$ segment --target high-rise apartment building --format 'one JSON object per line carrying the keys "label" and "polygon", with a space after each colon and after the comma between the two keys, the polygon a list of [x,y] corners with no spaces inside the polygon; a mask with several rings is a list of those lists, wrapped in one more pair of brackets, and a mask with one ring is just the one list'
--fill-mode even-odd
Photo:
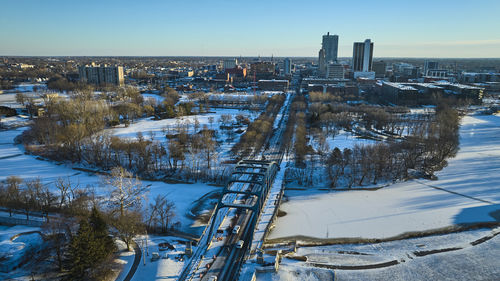
{"label": "high-rise apartment building", "polygon": [[322,40],[322,49],[324,49],[325,53],[325,58],[327,63],[332,62],[337,62],[338,50],[338,35],[330,35],[328,31],[327,35],[323,35]]}
{"label": "high-rise apartment building", "polygon": [[353,61],[352,66],[354,72],[368,72],[372,71],[373,48],[373,42],[369,39],[367,39],[363,42],[355,42],[353,48]]}
{"label": "high-rise apartment building", "polygon": [[290,58],[285,58],[283,62],[283,70],[285,75],[291,75],[292,69],[292,62]]}
{"label": "high-rise apartment building", "polygon": [[121,66],[99,65],[93,63],[90,65],[79,66],[79,76],[81,81],[98,85],[103,84],[112,84],[120,86],[124,84],[124,74],[123,67]]}

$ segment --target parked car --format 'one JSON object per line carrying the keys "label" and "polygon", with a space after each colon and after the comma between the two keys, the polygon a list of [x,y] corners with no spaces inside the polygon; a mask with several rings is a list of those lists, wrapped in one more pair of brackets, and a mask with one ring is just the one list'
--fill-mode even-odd
{"label": "parked car", "polygon": [[238,234],[240,229],[240,225],[236,225],[233,229],[232,233],[234,234]]}
{"label": "parked car", "polygon": [[175,247],[171,244],[167,242],[162,242],[164,243],[159,243],[158,246],[160,251],[169,250],[175,250]]}
{"label": "parked car", "polygon": [[151,261],[155,261],[160,259],[160,256],[158,252],[153,252],[151,255]]}
{"label": "parked car", "polygon": [[243,247],[244,243],[244,241],[243,240],[239,240],[236,244],[236,248],[241,249]]}

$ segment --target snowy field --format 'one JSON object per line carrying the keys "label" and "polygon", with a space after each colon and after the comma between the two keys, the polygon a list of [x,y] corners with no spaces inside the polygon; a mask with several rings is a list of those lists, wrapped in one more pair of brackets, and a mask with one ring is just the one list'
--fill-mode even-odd
{"label": "snowy field", "polygon": [[[493,230],[481,229],[457,233],[374,244],[338,245],[299,248],[295,255],[307,257],[308,262],[304,263],[284,258],[277,273],[257,274],[257,281],[300,280],[393,280],[397,281],[418,280],[499,280],[500,270],[498,263],[500,256],[500,235],[496,235],[491,239],[474,246],[470,243],[476,241],[477,237],[489,237],[500,231],[498,228]],[[397,264],[374,269],[356,270],[334,269],[328,269],[313,267],[311,263],[344,266],[355,266],[380,264],[396,260]],[[414,253],[451,248],[457,248],[452,251],[419,256]]]}
{"label": "snowy field", "polygon": [[43,92],[33,92],[34,87],[38,87],[38,91],[43,91],[47,89],[45,84],[22,83],[18,85],[13,89],[9,90],[4,90],[4,94],[0,94],[0,105],[7,106],[13,108],[19,108],[22,106],[16,102],[16,93],[18,92],[22,93],[26,96],[36,98],[34,99],[40,98]]}
{"label": "snowy field", "polygon": [[[35,156],[25,154],[22,145],[14,145],[14,138],[27,128],[19,128],[14,130],[0,131],[0,181],[5,180],[7,177],[12,175],[20,177],[24,180],[33,179],[39,177],[43,183],[53,187],[54,182],[60,177],[65,178],[69,178],[72,184],[77,184],[81,187],[91,186],[95,187],[97,194],[106,194],[107,188],[102,186],[101,178],[91,173],[82,172],[74,169],[70,166],[49,161],[38,160]],[[175,211],[176,215],[174,222],[181,221],[181,230],[186,231],[191,231],[192,220],[184,215],[189,211],[191,203],[209,192],[216,190],[217,188],[203,183],[189,184],[169,184],[159,181],[143,181],[143,185],[149,186],[149,192],[147,197],[150,201],[159,194],[166,195],[167,199],[175,203]],[[145,202],[145,206],[149,202]]]}
{"label": "snowy field", "polygon": [[[114,135],[127,138],[136,138],[138,132],[141,132],[145,138],[149,139],[152,132],[156,140],[164,140],[165,133],[175,134],[177,127],[188,127],[188,133],[194,133],[194,128],[195,120],[198,120],[200,126],[198,130],[202,129],[205,124],[210,129],[218,129],[219,125],[220,125],[219,120],[222,115],[230,115],[233,119],[230,121],[234,121],[234,117],[240,114],[248,116],[251,121],[258,116],[258,113],[254,112],[236,109],[217,109],[215,113],[200,114],[159,120],[153,120],[149,118],[140,119],[126,127],[122,126],[117,128],[109,129],[112,133]],[[212,123],[209,121],[212,116],[214,122]]]}
{"label": "snowy field", "polygon": [[[328,148],[332,150],[337,146],[342,152],[345,148],[352,149],[356,144],[361,145],[371,145],[377,143],[377,141],[358,137],[352,133],[344,130],[339,130],[339,133],[333,137],[329,135],[326,139],[326,143],[328,144]],[[314,149],[319,150],[319,145],[316,139],[311,138],[310,143]]]}
{"label": "snowy field", "polygon": [[280,207],[287,215],[278,219],[268,238],[280,238],[300,235],[319,238],[337,238],[348,237],[381,238],[396,236],[406,232],[428,230],[463,223],[496,221],[489,213],[500,208],[500,116],[491,116],[467,116],[463,118],[460,133],[460,150],[455,158],[449,160],[449,165],[436,174],[439,178],[436,182],[420,179],[395,184],[377,191],[347,191],[333,192],[311,191],[287,191],[286,194],[290,200]]}

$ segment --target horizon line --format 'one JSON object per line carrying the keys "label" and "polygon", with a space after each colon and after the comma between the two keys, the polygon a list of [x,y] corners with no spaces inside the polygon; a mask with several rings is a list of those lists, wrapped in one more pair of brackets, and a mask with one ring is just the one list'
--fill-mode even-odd
{"label": "horizon line", "polygon": [[[205,55],[201,56],[195,55],[1,55],[0,53],[0,57],[6,57],[29,58],[47,58],[56,57],[61,58],[65,57],[90,58],[94,57],[105,58],[125,58],[144,57],[155,58],[153,57],[166,58],[232,58],[300,58],[317,59],[317,56],[259,56],[261,55],[253,56],[227,56]],[[399,57],[382,56],[378,57],[373,57],[373,59],[500,59],[500,57],[410,57],[412,56],[404,57],[406,56]],[[352,57],[339,57],[339,59],[352,59]]]}

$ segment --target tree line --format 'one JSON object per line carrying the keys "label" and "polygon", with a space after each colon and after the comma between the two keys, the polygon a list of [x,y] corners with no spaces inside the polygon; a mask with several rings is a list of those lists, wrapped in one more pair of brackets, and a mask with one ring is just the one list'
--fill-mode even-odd
{"label": "tree line", "polygon": [[[312,185],[315,181],[315,165],[319,164],[328,176],[329,185],[334,188],[340,185],[349,187],[370,184],[375,184],[380,181],[389,181],[404,180],[411,176],[418,176],[433,177],[434,172],[439,170],[447,165],[446,158],[454,157],[458,149],[459,139],[458,135],[460,118],[458,111],[450,106],[444,101],[440,102],[434,113],[420,114],[410,114],[408,109],[400,107],[395,108],[363,105],[353,106],[344,104],[318,103],[308,103],[303,101],[295,106],[301,109],[297,114],[294,144],[296,167],[287,174],[292,178],[297,179],[301,184]],[[373,145],[356,145],[352,148],[341,150],[335,147],[331,150],[326,141],[327,136],[334,139],[340,128],[370,137],[380,135],[385,136],[387,140],[383,143],[379,142]],[[314,138],[318,145],[315,149],[311,145],[310,138]]]}
{"label": "tree line", "polygon": [[274,95],[269,98],[264,111],[251,123],[248,126],[245,133],[240,137],[239,142],[234,145],[231,150],[233,154],[241,158],[258,153],[267,141],[272,135],[274,122],[278,113],[281,109],[286,98],[284,94]]}

